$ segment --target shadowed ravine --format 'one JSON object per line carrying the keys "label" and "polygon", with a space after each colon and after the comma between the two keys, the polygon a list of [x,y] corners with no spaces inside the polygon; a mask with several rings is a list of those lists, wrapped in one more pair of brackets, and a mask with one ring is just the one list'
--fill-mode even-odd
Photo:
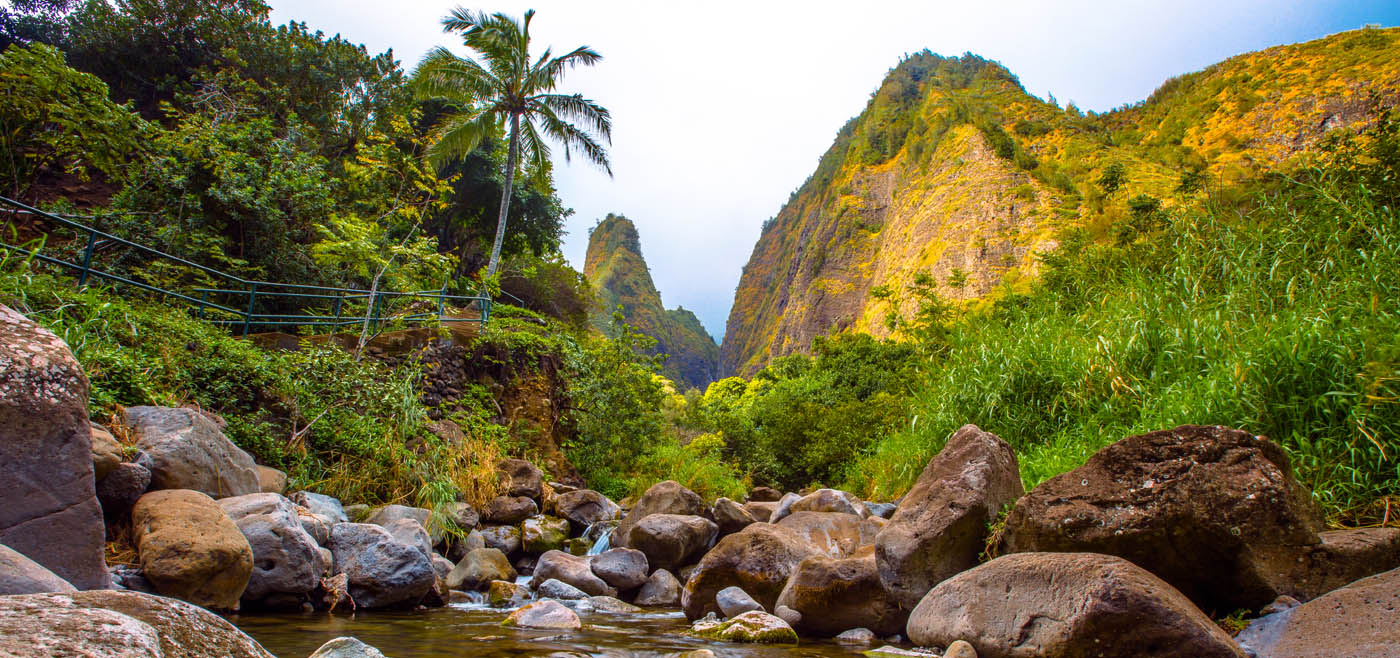
{"label": "shadowed ravine", "polygon": [[423,611],[371,612],[350,615],[306,614],[234,614],[227,618],[277,656],[284,658],[308,656],[324,643],[338,636],[351,635],[381,650],[387,657],[454,658],[465,655],[484,656],[561,655],[582,656],[654,656],[707,648],[719,656],[852,656],[869,647],[845,647],[828,640],[803,639],[800,645],[759,645],[716,642],[686,635],[689,625],[680,611],[661,610],[640,614],[582,613],[583,630],[568,632],[506,628],[499,625],[510,610],[485,608],[469,604],[455,604],[448,607]]}

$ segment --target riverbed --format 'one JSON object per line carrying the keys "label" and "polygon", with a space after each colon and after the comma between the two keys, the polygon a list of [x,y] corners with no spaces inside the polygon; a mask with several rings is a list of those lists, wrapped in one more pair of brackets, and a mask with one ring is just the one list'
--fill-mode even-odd
{"label": "riverbed", "polygon": [[305,658],[326,641],[341,636],[353,636],[379,649],[389,658],[459,658],[463,656],[654,656],[705,648],[719,656],[764,658],[771,657],[850,657],[872,647],[841,645],[829,640],[803,639],[799,645],[769,646],[715,642],[686,635],[689,625],[680,611],[657,609],[634,614],[579,613],[584,629],[567,632],[508,628],[500,625],[510,611],[473,604],[455,604],[442,608],[412,611],[367,611],[352,615],[319,613],[293,614],[234,614],[227,618],[279,658]]}

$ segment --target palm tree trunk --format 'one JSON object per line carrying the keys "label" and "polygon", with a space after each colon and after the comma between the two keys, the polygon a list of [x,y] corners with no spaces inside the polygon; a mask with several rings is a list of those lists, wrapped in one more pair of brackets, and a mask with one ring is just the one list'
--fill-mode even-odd
{"label": "palm tree trunk", "polygon": [[488,264],[487,277],[493,276],[498,268],[503,242],[512,190],[518,152],[519,114],[512,113],[509,139],[508,160],[505,175],[505,181],[498,219],[498,224],[493,245]]}

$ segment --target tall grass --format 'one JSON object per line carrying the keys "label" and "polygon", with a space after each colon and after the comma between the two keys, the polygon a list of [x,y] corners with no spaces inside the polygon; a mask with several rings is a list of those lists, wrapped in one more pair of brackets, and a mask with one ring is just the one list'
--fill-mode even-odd
{"label": "tall grass", "polygon": [[952,327],[949,352],[915,389],[910,422],[858,460],[846,485],[872,498],[894,497],[905,491],[955,428],[970,422],[997,434],[1017,448],[1026,488],[1079,465],[1096,450],[1124,436],[1184,424],[1224,424],[1267,436],[1284,445],[1302,482],[1311,489],[1332,523],[1368,523],[1385,519],[1390,502],[1400,502],[1400,243],[1393,187],[1396,160],[1375,157],[1302,172],[1301,178],[1276,181],[1244,208],[1208,203],[1164,217],[1165,227],[1126,245],[1099,245],[1082,234],[1069,234],[1059,253],[1048,259],[1041,284],[1031,294],[1008,298],[988,312],[965,318]]}

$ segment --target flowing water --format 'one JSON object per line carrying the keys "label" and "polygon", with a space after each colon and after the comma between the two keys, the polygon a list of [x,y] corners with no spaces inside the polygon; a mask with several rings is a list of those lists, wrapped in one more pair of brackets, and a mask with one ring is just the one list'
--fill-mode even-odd
{"label": "flowing water", "polygon": [[654,656],[705,648],[720,656],[767,658],[807,656],[816,657],[853,656],[870,647],[843,646],[828,640],[804,640],[798,645],[766,646],[715,642],[685,635],[690,626],[678,610],[651,610],[637,614],[579,613],[585,628],[567,632],[507,628],[500,625],[510,610],[488,608],[485,604],[469,603],[428,610],[393,612],[362,612],[354,615],[306,614],[236,614],[228,619],[280,658],[306,658],[323,643],[338,636],[353,636],[381,650],[389,658],[456,658],[466,656],[607,656]]}

